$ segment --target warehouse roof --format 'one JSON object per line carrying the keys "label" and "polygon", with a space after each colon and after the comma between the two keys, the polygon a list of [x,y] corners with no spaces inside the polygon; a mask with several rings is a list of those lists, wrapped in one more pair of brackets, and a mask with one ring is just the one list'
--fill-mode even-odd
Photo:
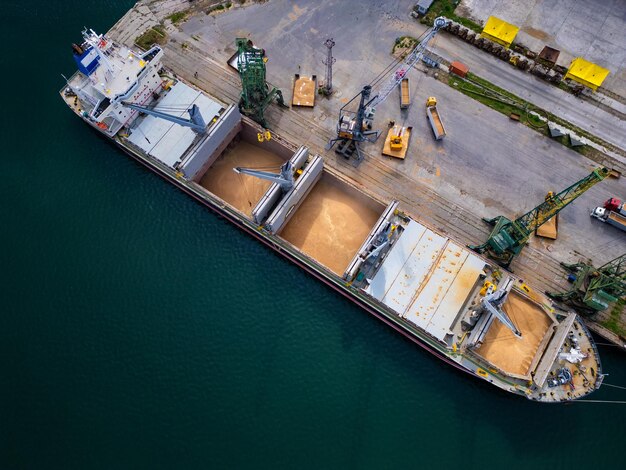
{"label": "warehouse roof", "polygon": [[482,37],[484,37],[500,44],[508,48],[515,38],[520,28],[494,16],[490,16],[482,31]]}
{"label": "warehouse roof", "polygon": [[609,70],[599,66],[580,57],[573,60],[567,73],[564,78],[569,78],[586,86],[595,90],[601,85],[610,72]]}

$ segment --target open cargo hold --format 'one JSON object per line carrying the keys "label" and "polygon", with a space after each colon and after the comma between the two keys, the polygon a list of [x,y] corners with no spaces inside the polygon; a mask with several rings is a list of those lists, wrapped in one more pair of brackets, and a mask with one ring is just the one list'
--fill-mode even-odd
{"label": "open cargo hold", "polygon": [[271,182],[251,176],[235,173],[234,167],[242,167],[264,169],[278,169],[292,154],[291,150],[278,144],[274,140],[258,143],[256,131],[247,124],[240,124],[238,132],[226,143],[225,150],[205,157],[208,167],[203,174],[196,178],[197,182],[204,188],[214,194],[246,215],[250,218],[254,207],[271,186]]}
{"label": "open cargo hold", "polygon": [[550,327],[554,325],[553,321],[538,304],[516,292],[511,292],[503,308],[522,333],[522,338],[516,338],[508,328],[499,322],[493,322],[480,347],[476,352],[496,367],[514,376],[526,377],[538,360],[537,354],[543,352],[544,348],[539,347],[549,339]]}
{"label": "open cargo hold", "polygon": [[382,213],[385,207],[329,173],[325,172],[320,180],[303,202],[290,221],[279,234],[283,238],[308,255],[327,267],[336,274],[342,275],[366,238],[372,227]]}
{"label": "open cargo hold", "polygon": [[[220,155],[208,157],[212,164],[198,180],[203,188],[237,209],[256,223],[262,224],[306,254],[339,275],[343,273],[383,211],[384,206],[322,169],[319,157],[309,155],[308,149],[302,147],[295,151],[275,139],[261,143],[257,142],[255,129],[244,121],[240,130]],[[235,173],[232,168],[243,167],[276,170],[289,159],[294,162],[299,169],[305,160],[309,163],[297,176],[294,195],[298,199],[293,201],[289,194],[284,194],[276,184],[253,176]],[[310,177],[310,181],[301,193],[297,193],[298,181],[305,181],[309,167],[315,172]],[[262,211],[265,201],[268,201],[270,209]]]}

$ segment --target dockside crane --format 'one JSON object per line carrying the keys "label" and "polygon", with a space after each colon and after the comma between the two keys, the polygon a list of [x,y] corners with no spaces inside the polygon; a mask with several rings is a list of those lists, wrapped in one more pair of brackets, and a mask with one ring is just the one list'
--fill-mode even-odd
{"label": "dockside crane", "polygon": [[[443,17],[437,17],[434,22],[432,29],[427,33],[413,50],[406,56],[401,64],[397,66],[380,88],[373,88],[381,79],[380,75],[372,83],[363,87],[362,91],[340,109],[337,127],[337,136],[331,139],[325,149],[330,150],[334,145],[338,144],[334,151],[347,159],[355,158],[355,166],[363,159],[359,146],[363,141],[376,142],[381,132],[372,130],[374,114],[377,106],[381,104],[401,82],[408,72],[419,62],[430,42],[435,36],[439,30],[448,24],[449,20]],[[357,110],[351,109],[358,98],[359,104]]]}
{"label": "dockside crane", "polygon": [[255,48],[250,40],[245,38],[237,38],[236,43],[238,51],[237,59],[237,65],[242,84],[242,91],[239,106],[241,112],[251,118],[264,127],[268,127],[264,115],[265,110],[274,99],[280,106],[286,108],[282,93],[278,88],[271,86],[266,82],[266,66],[267,58],[263,49]]}
{"label": "dockside crane", "polygon": [[597,168],[591,174],[557,194],[549,194],[543,203],[513,221],[502,215],[491,219],[483,218],[484,221],[494,227],[487,241],[480,245],[468,245],[469,248],[481,254],[486,254],[506,269],[527,243],[532,232],[556,215],[563,209],[586,191],[609,175],[610,170],[606,168]]}
{"label": "dockside crane", "polygon": [[592,314],[605,309],[612,303],[626,296],[626,253],[598,268],[583,262],[572,264],[560,263],[570,273],[573,283],[571,289],[565,292],[546,292],[547,295],[554,299],[570,305],[584,313]]}

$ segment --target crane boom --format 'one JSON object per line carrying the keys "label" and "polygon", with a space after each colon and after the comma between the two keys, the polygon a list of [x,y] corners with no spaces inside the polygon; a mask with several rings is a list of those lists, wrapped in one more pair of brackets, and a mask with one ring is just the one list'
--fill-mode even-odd
{"label": "crane boom", "polygon": [[[362,141],[375,142],[380,135],[380,131],[372,130],[373,117],[377,106],[385,100],[408,72],[422,57],[429,43],[439,30],[447,25],[450,21],[443,17],[439,17],[435,19],[433,27],[422,40],[406,57],[403,62],[395,71],[384,84],[380,90],[374,91],[371,85],[364,86],[362,91],[340,109],[337,127],[337,136],[329,140],[325,150],[329,150],[338,143],[335,152],[348,159],[355,158],[354,164],[357,165],[363,158],[359,145]],[[347,109],[359,98],[359,104],[356,111]],[[375,96],[370,99],[371,94]]]}
{"label": "crane boom", "polygon": [[515,256],[519,254],[528,241],[531,233],[563,209],[590,188],[607,177],[610,172],[607,168],[597,168],[591,174],[555,195],[551,195],[540,205],[513,221],[503,216],[498,216],[494,218],[483,220],[494,227],[487,241],[480,245],[468,245],[469,248],[481,253],[485,253],[504,267],[508,267]]}
{"label": "crane boom", "polygon": [[239,174],[244,174],[252,176],[279,184],[282,190],[286,192],[293,188],[294,182],[293,167],[290,161],[288,161],[281,166],[280,174],[247,168],[237,167],[232,170]]}
{"label": "crane boom", "polygon": [[546,198],[545,202],[533,209],[516,220],[516,222],[524,226],[528,231],[532,232],[548,220],[594,185],[608,176],[609,170],[606,168],[597,168],[591,174],[557,194],[550,197]]}
{"label": "crane boom", "polygon": [[501,308],[508,295],[508,291],[499,291],[486,295],[481,302],[481,306],[497,318],[520,339],[522,337],[522,333],[513,322],[506,312]]}
{"label": "crane boom", "polygon": [[406,57],[404,61],[394,72],[385,83],[380,90],[376,92],[377,95],[369,106],[374,108],[385,100],[400,83],[410,69],[414,67],[422,57],[429,43],[435,36],[439,30],[447,25],[451,21],[443,17],[437,17],[432,28],[420,42]]}
{"label": "crane boom", "polygon": [[186,119],[147,107],[138,105],[128,102],[122,102],[121,104],[132,109],[178,124],[182,126],[189,127],[196,132],[200,134],[206,130],[207,125],[203,118],[197,105],[193,104],[188,110],[191,119]]}

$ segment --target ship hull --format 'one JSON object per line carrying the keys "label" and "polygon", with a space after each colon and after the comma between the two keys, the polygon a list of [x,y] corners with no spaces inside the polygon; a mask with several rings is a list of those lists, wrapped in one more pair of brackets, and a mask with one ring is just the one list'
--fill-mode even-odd
{"label": "ship hull", "polygon": [[[193,191],[184,183],[171,175],[109,136],[85,120],[81,119],[99,136],[136,161],[168,182],[173,184],[200,204],[244,231],[248,235],[261,242],[273,251],[301,268],[310,275],[330,287],[335,291],[409,340],[445,363],[466,374],[485,382],[486,378],[477,374],[473,371],[450,359],[447,355],[419,337],[391,321],[382,313],[357,297],[349,290],[335,283],[332,279],[303,262],[287,250],[275,244],[262,233],[254,230],[247,226],[244,221],[218,206],[203,198]],[[526,396],[522,391],[516,390],[516,392],[497,387],[501,390],[515,395]]]}

